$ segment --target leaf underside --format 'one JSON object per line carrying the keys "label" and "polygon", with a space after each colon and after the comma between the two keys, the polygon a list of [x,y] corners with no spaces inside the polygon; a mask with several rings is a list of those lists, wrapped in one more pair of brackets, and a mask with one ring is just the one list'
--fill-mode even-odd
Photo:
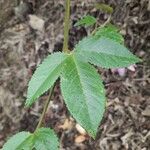
{"label": "leaf underside", "polygon": [[2,150],[31,150],[35,148],[37,150],[58,150],[59,142],[58,144],[58,139],[52,130],[48,128],[40,128],[33,134],[32,134],[28,132],[21,132],[15,135],[8,140],[4,145]]}
{"label": "leaf underside", "polygon": [[76,59],[74,55],[73,55],[68,58],[68,59],[66,63],[67,64],[61,77],[61,89],[64,100],[69,110],[73,116],[82,127],[94,138],[96,135],[97,129],[102,118],[104,113],[105,107],[105,94],[103,85],[101,80],[97,72],[96,73],[96,69],[89,64]]}

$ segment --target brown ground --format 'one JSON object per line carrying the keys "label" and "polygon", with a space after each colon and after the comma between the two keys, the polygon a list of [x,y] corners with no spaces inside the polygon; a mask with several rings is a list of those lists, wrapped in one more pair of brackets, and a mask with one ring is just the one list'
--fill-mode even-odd
{"label": "brown ground", "polygon": [[[69,113],[64,104],[59,88],[59,80],[55,90],[52,102],[45,118],[45,122],[46,126],[54,128],[60,138],[61,144],[61,150],[150,150],[150,66],[150,2],[147,0],[128,0],[124,1],[118,0],[99,0],[99,2],[104,2],[113,6],[114,10],[112,23],[113,23],[119,26],[126,40],[126,44],[133,52],[133,53],[142,58],[143,62],[137,65],[135,72],[128,70],[125,76],[121,77],[117,74],[105,69],[99,69],[103,77],[107,91],[107,96],[108,100],[106,112],[95,141],[86,135],[83,134],[81,128],[77,126],[73,119],[69,117]],[[20,13],[15,15],[11,14],[11,16],[0,28],[0,111],[0,148],[7,138],[19,131],[26,130],[33,131],[36,126],[43,107],[43,101],[46,99],[47,95],[46,93],[31,109],[24,109],[24,102],[26,98],[26,94],[27,84],[33,72],[38,64],[51,52],[61,50],[62,49],[63,33],[63,13],[64,11],[63,0],[44,0],[40,1],[32,0],[27,0],[33,4],[27,6],[28,10],[22,14]],[[72,0],[72,26],[76,21],[77,19],[87,13],[93,15],[98,18],[100,23],[102,23],[106,20],[108,16],[102,12],[97,11],[93,8],[92,4],[96,2],[95,0]],[[29,25],[28,16],[30,12],[41,18],[45,21],[45,31],[40,32],[32,29]],[[71,27],[70,34],[70,47],[72,48],[80,39],[88,34],[89,29]]]}

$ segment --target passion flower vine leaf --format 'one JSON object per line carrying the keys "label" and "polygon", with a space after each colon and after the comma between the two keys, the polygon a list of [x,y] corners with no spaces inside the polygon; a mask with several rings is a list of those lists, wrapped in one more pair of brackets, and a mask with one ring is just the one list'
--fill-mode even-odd
{"label": "passion flower vine leaf", "polygon": [[81,19],[78,21],[77,20],[77,24],[76,22],[74,26],[86,26],[86,27],[94,25],[96,22],[96,18],[92,17],[94,16],[86,15],[88,16],[85,16]]}
{"label": "passion flower vine leaf", "polygon": [[26,106],[30,106],[33,102],[35,102],[38,97],[40,96],[50,88],[51,88],[54,83],[58,78],[59,77],[65,61],[67,57],[68,56],[64,53],[57,52],[57,53],[52,54],[47,57],[38,67],[32,77],[29,83],[28,88],[27,95]]}
{"label": "passion flower vine leaf", "polygon": [[61,76],[61,89],[64,100],[67,106],[67,107],[72,115],[81,126],[94,138],[95,138],[97,131],[97,129],[103,116],[105,108],[105,101],[106,103],[105,96],[104,87],[101,79],[95,68],[89,64],[77,59],[74,55],[73,53],[66,61],[66,65],[63,72]]}
{"label": "passion flower vine leaf", "polygon": [[104,37],[90,36],[85,38],[78,43],[75,48],[76,54],[81,59],[85,61],[89,62],[95,65],[105,68],[116,68],[127,67],[140,61],[140,59],[138,58],[129,51],[126,47],[115,41],[109,38]]}
{"label": "passion flower vine leaf", "polygon": [[8,140],[4,145],[2,150],[30,150],[34,149],[39,150],[58,150],[59,145],[57,136],[55,135],[54,131],[48,128],[39,128],[35,133],[23,132],[21,132],[15,135]]}

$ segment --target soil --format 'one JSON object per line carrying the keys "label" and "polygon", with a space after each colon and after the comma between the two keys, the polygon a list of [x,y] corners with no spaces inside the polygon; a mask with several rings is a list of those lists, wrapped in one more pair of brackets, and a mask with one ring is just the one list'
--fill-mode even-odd
{"label": "soil", "polygon": [[[75,22],[85,14],[90,14],[94,16],[98,19],[100,24],[102,24],[108,19],[109,15],[94,8],[93,4],[100,2],[111,5],[114,9],[114,13],[112,15],[112,23],[118,26],[125,39],[126,46],[136,55],[142,59],[142,62],[138,64],[134,67],[135,70],[126,68],[124,76],[120,76],[116,71],[98,68],[99,71],[103,78],[106,89],[107,103],[107,108],[96,138],[95,140],[89,137],[70,115],[63,101],[59,86],[59,79],[54,91],[53,100],[50,105],[44,120],[45,126],[54,128],[60,140],[60,149],[63,150],[150,150],[150,27],[150,1],[146,0],[128,0],[124,1],[118,0],[73,0],[71,6],[71,24],[69,46],[71,50],[77,42],[87,35],[88,35],[91,29],[82,27],[78,28],[73,26]],[[9,137],[20,131],[34,131],[39,119],[45,101],[49,93],[44,94],[33,106],[32,108],[24,108],[24,102],[26,99],[27,84],[38,64],[50,53],[62,50],[63,34],[64,0],[27,0],[17,6],[18,7],[13,6],[12,11],[14,12],[7,16],[3,15],[5,22],[0,21],[0,107],[0,149],[8,137]],[[42,19],[39,26],[30,24],[32,20],[30,15],[34,15],[37,17]],[[44,26],[42,26],[42,21],[44,21]]]}

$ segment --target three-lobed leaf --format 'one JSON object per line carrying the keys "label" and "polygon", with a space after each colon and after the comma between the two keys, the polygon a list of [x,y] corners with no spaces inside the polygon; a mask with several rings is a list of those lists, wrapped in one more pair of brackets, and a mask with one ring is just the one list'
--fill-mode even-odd
{"label": "three-lobed leaf", "polygon": [[25,132],[21,132],[15,135],[8,140],[4,145],[2,150],[30,150],[34,149],[39,150],[58,150],[59,145],[57,136],[55,134],[52,129],[46,128],[39,128],[36,132],[32,134],[33,133]]}
{"label": "three-lobed leaf", "polygon": [[86,15],[88,16],[84,16],[83,18],[78,21],[77,22],[74,26],[86,26],[87,27],[95,24],[96,22],[96,18],[92,17],[94,16]]}
{"label": "three-lobed leaf", "polygon": [[104,89],[101,78],[100,77],[95,68],[89,64],[84,62],[81,61],[83,60],[78,60],[73,54],[66,60],[66,65],[62,74],[61,79],[61,89],[63,97],[68,109],[79,124],[94,138],[96,135],[97,129],[102,118],[104,113],[105,107],[105,94]]}
{"label": "three-lobed leaf", "polygon": [[138,58],[130,52],[127,48],[115,41],[109,38],[103,37],[91,36],[86,38],[85,38],[76,45],[75,49],[77,57],[87,62],[89,62],[95,65],[106,68],[115,68],[126,67],[132,64],[136,63],[140,61],[140,59]]}
{"label": "three-lobed leaf", "polygon": [[63,67],[63,65],[67,57],[66,54],[58,52],[53,54],[52,54],[47,57],[39,66],[36,70],[31,79],[29,83],[28,88],[27,95],[26,106],[30,106],[32,103],[36,101],[36,99],[50,88],[51,88],[54,83],[60,75],[61,71]]}
{"label": "three-lobed leaf", "polygon": [[[59,76],[61,77],[61,89],[64,100],[69,110],[73,116],[77,121],[92,137],[96,136],[97,129],[100,122],[102,118],[105,108],[105,94],[103,85],[101,80],[98,74],[95,69],[90,63],[99,66],[107,68],[114,68],[125,67],[135,63],[141,60],[135,56],[126,48],[121,43],[123,43],[123,37],[119,34],[117,29],[112,26],[107,27],[101,28],[92,36],[85,38],[78,43],[75,48],[74,51],[69,54],[63,53],[55,53],[47,57],[43,62],[37,69],[31,79],[28,89],[26,105],[28,106],[32,104],[38,97],[46,91],[52,86]],[[41,141],[42,135],[46,135],[42,133],[37,136]],[[28,140],[23,143],[25,147],[25,144],[28,148]],[[40,147],[42,145],[37,145]],[[28,139],[33,140],[32,138]]]}
{"label": "three-lobed leaf", "polygon": [[[51,84],[47,84],[55,77],[55,80],[52,81],[54,82],[62,72],[61,79],[61,87],[64,98],[69,110],[73,116],[87,131],[91,136],[95,137],[97,130],[99,124],[102,118],[104,112],[105,106],[105,98],[104,89],[102,83],[102,81],[96,71],[90,64],[82,62],[82,60],[79,60],[75,58],[74,54],[67,55],[67,54],[60,53],[56,53],[51,57],[46,58],[44,61],[35,72],[30,82],[28,90],[34,89],[35,84],[37,89],[33,92],[34,91],[27,91],[29,92],[27,93],[32,92],[32,97],[29,102],[28,98],[26,103],[31,104],[35,98],[36,91],[42,90],[41,91],[41,93],[37,93],[39,97],[45,90],[46,89],[50,88]],[[56,68],[53,68],[53,70],[49,70],[53,67],[48,68],[49,64],[53,59],[56,65]],[[71,106],[74,101],[73,97],[77,98],[74,107]],[[61,70],[56,71],[56,74],[54,73],[55,76],[53,77],[51,72],[57,70],[57,68]],[[56,64],[55,62],[59,58],[58,57],[62,59]],[[46,74],[44,70],[44,69],[48,69]],[[36,83],[40,81],[37,79],[42,79],[40,83]],[[96,113],[96,116],[92,115]],[[67,78],[68,76],[67,80],[63,80]],[[59,66],[58,64],[60,64],[60,68]],[[44,71],[43,73],[40,71]],[[73,91],[72,93],[69,91]],[[68,93],[67,95],[65,94]]]}

